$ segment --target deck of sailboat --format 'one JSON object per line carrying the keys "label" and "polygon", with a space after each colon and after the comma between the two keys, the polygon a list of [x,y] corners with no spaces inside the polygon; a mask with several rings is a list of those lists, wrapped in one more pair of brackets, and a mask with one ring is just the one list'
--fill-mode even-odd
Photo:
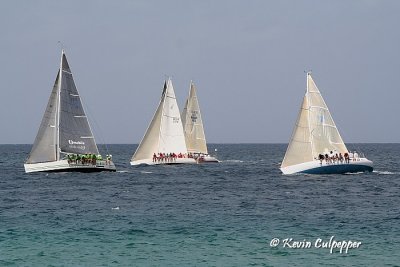
{"label": "deck of sailboat", "polygon": [[97,164],[80,164],[70,163],[66,160],[62,160],[58,161],[40,163],[28,164],[24,164],[25,171],[26,173],[39,172],[83,172],[87,173],[92,172],[100,172],[104,171],[115,172],[116,170],[115,166],[113,162],[109,162],[101,161],[95,163]]}
{"label": "deck of sailboat", "polygon": [[352,173],[369,172],[373,172],[373,162],[365,158],[360,158],[354,161],[353,160],[348,163],[342,162],[344,163],[330,163],[322,162],[322,163],[318,160],[303,163],[281,168],[281,171],[285,174],[305,173],[306,174],[341,174]]}
{"label": "deck of sailboat", "polygon": [[195,159],[191,158],[176,158],[178,159],[167,161],[157,161],[159,160],[154,161],[151,159],[147,159],[131,161],[130,163],[132,166],[147,165],[169,165],[188,164],[196,164],[196,163]]}

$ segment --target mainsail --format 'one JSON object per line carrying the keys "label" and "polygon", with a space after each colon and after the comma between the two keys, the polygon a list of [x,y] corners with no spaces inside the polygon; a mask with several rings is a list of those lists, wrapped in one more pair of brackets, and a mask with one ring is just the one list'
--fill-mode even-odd
{"label": "mainsail", "polygon": [[131,160],[132,162],[135,161],[147,159],[152,159],[154,153],[174,153],[178,154],[180,153],[185,154],[187,151],[180,114],[171,80],[169,79],[164,84],[162,95],[159,105],[147,130],[143,138]]}
{"label": "mainsail", "polygon": [[348,151],[340,135],[327,106],[321,94],[311,76],[311,73],[307,73],[307,90],[303,100],[293,133],[282,164],[282,168],[314,160],[320,154],[330,153],[330,151],[335,151],[335,153],[344,153]]}
{"label": "mainsail", "polygon": [[205,135],[201,116],[200,109],[194,84],[191,81],[189,96],[186,102],[184,109],[182,113],[182,122],[184,130],[188,152],[196,152],[201,153],[208,154]]}
{"label": "mainsail", "polygon": [[60,88],[60,98],[61,102],[60,106],[59,129],[59,146],[61,152],[70,153],[78,153],[82,154],[89,153],[99,155],[98,149],[82,104],[81,99],[74,82],[73,77],[66,58],[65,54],[62,55],[62,76]]}
{"label": "mainsail", "polygon": [[62,153],[68,153],[87,154],[85,153],[99,154],[91,129],[82,105],[81,100],[73,79],[72,74],[65,55],[64,50],[62,52],[60,68],[44,115],[36,138],[31,152],[26,163],[35,163],[55,161],[60,159]]}

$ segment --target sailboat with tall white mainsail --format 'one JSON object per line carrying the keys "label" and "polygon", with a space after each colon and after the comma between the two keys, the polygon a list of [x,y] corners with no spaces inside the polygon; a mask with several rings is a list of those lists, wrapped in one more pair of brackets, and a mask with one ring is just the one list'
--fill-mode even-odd
{"label": "sailboat with tall white mainsail", "polygon": [[219,162],[216,158],[208,154],[207,146],[201,114],[199,105],[195,85],[191,80],[189,95],[186,101],[184,109],[182,113],[182,122],[184,130],[186,143],[188,152],[192,154],[198,163],[215,163]]}
{"label": "sailboat with tall white mainsail", "polygon": [[75,84],[64,50],[62,50],[60,67],[36,138],[29,156],[24,166],[26,173],[36,172],[75,171],[86,172],[115,171],[116,169],[109,154],[104,160],[99,153],[96,143],[82,104],[81,99]]}
{"label": "sailboat with tall white mainsail", "polygon": [[181,118],[174,91],[171,79],[168,79],[164,84],[160,102],[151,122],[141,142],[135,152],[130,163],[132,165],[146,165],[169,164],[196,163],[194,159],[189,157],[186,145]]}
{"label": "sailboat with tall white mainsail", "polygon": [[371,172],[373,169],[373,163],[358,153],[349,151],[343,141],[336,126],[325,102],[320,92],[312,78],[311,73],[307,71],[307,87],[306,91],[293,133],[280,169],[285,174],[303,173],[314,174],[334,174],[364,172]]}

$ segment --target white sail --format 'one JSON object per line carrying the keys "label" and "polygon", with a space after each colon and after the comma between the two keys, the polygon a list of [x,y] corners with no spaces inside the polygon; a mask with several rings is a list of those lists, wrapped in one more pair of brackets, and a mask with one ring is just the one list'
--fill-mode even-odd
{"label": "white sail", "polygon": [[191,82],[189,95],[182,113],[182,122],[184,129],[186,143],[188,152],[208,154],[205,135],[202,120],[200,109],[194,84]]}
{"label": "white sail", "polygon": [[82,105],[80,97],[75,85],[70,68],[67,61],[64,50],[62,51],[60,68],[56,78],[44,116],[32,149],[27,161],[28,164],[55,161],[61,158],[60,153],[71,153],[84,154],[88,153],[95,154],[99,154],[91,129]]}
{"label": "white sail", "polygon": [[152,160],[154,153],[166,153],[187,154],[187,150],[183,130],[180,114],[171,80],[170,79],[164,83],[164,88],[160,102],[155,114],[143,138],[131,160],[133,162],[143,160]]}
{"label": "white sail", "polygon": [[281,167],[282,168],[302,163],[311,161],[317,158],[319,154],[328,154],[332,151],[343,154],[347,152],[347,149],[340,135],[326,104],[315,83],[312,78],[310,73],[307,73],[307,88],[294,130],[283,161]]}

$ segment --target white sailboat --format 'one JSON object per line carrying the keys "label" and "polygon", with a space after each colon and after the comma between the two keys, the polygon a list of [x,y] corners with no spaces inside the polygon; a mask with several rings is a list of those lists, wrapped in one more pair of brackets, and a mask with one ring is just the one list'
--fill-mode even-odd
{"label": "white sailboat", "polygon": [[64,50],[62,50],[60,67],[36,138],[29,156],[24,166],[26,173],[35,172],[77,171],[84,172],[113,171],[117,170],[109,155],[104,161],[99,154],[98,149],[87,118],[83,108],[81,100],[73,79],[72,73],[66,58]]}
{"label": "white sailboat", "polygon": [[334,174],[343,173],[370,172],[373,170],[373,163],[369,160],[355,152],[351,154],[348,150],[342,139],[324,100],[312,78],[311,73],[307,73],[307,89],[301,107],[293,133],[280,169],[285,174],[303,173],[316,174]]}
{"label": "white sailboat", "polygon": [[146,165],[169,164],[196,163],[194,159],[189,157],[184,136],[181,118],[174,91],[172,82],[169,78],[164,84],[161,100],[150,124],[142,140],[132,158],[130,164],[133,165]]}
{"label": "white sailboat", "polygon": [[182,122],[184,129],[186,143],[188,152],[192,154],[198,163],[215,163],[219,162],[216,158],[208,154],[208,152],[204,130],[202,119],[195,86],[191,81],[189,95],[186,101],[184,109],[182,113]]}

